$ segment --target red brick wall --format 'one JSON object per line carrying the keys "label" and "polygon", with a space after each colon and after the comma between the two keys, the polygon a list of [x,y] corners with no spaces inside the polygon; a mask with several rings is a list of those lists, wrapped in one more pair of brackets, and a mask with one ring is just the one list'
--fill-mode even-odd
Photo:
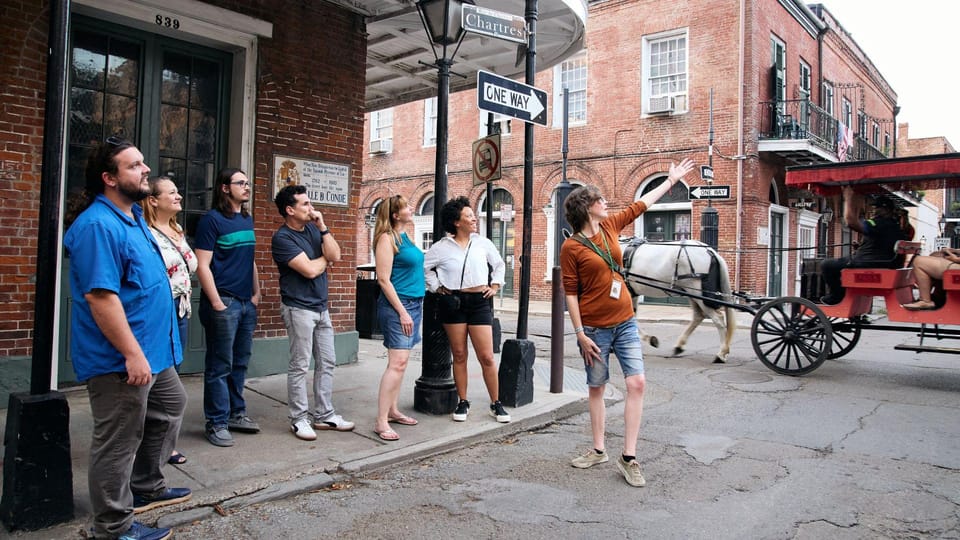
{"label": "red brick wall", "polygon": [[[347,164],[352,168],[349,207],[319,207],[343,250],[343,260],[331,269],[330,305],[337,331],[354,330],[355,302],[356,226],[362,149],[361,131],[364,90],[365,37],[362,19],[325,2],[243,1],[211,0],[211,4],[271,22],[275,26],[273,39],[260,38],[256,112],[257,116],[254,171],[247,171],[255,181],[254,210],[258,248],[257,258],[264,294],[257,337],[285,335],[279,315],[279,294],[276,268],[270,256],[270,240],[281,220],[272,201],[270,177],[274,153]],[[38,200],[42,159],[45,62],[48,22],[47,2],[9,1],[0,4],[4,30],[0,37],[0,237],[0,357],[30,355],[32,343]]]}
{"label": "red brick wall", "polygon": [[4,22],[4,30],[0,35],[0,357],[30,355],[32,343],[38,226],[39,192],[41,172],[46,69],[46,56],[48,20],[46,2],[4,2],[0,7],[0,17]]}

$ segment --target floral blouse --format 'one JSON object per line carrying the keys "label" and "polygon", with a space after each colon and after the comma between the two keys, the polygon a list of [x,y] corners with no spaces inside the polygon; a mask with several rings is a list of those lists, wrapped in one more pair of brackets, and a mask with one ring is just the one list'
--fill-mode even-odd
{"label": "floral blouse", "polygon": [[177,302],[178,318],[191,316],[191,279],[190,275],[196,271],[198,264],[195,254],[187,242],[185,237],[181,237],[179,246],[170,238],[156,228],[151,227],[151,231],[158,242],[166,268],[173,296]]}

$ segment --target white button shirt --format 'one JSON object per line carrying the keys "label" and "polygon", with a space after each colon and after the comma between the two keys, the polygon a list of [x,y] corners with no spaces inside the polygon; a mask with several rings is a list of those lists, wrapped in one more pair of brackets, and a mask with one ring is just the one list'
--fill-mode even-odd
{"label": "white button shirt", "polygon": [[[463,248],[450,236],[446,236],[434,243],[425,255],[424,265],[427,288],[432,292],[436,292],[439,287],[443,286],[450,290],[465,289],[495,283],[504,285],[505,264],[496,247],[492,242],[476,233],[472,233],[467,248]],[[492,268],[492,276],[488,283],[488,263]],[[468,259],[464,265],[464,256]]]}

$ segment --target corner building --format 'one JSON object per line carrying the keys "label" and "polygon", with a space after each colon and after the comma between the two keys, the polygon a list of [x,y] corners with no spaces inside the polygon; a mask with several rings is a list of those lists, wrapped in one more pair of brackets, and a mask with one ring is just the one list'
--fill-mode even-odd
{"label": "corner building", "polygon": [[[756,295],[781,296],[799,292],[801,258],[841,255],[851,238],[841,227],[840,200],[824,200],[808,192],[785,188],[785,168],[792,165],[887,158],[894,156],[897,96],[867,56],[823,4],[809,5],[793,0],[695,0],[671,4],[646,0],[590,1],[585,50],[538,74],[534,85],[549,94],[548,127],[535,126],[531,299],[547,300],[551,290],[551,268],[558,262],[555,189],[562,179],[562,88],[569,89],[569,146],[567,176],[570,183],[597,185],[613,209],[622,208],[665,179],[670,164],[687,156],[714,169],[713,187],[729,187],[729,197],[709,201],[719,216],[719,251],[729,265],[733,289]],[[436,108],[434,99],[374,111],[366,116],[364,174],[360,198],[361,209],[371,216],[381,201],[393,194],[403,194],[416,204],[416,239],[425,250],[431,244]],[[493,236],[508,264],[506,294],[518,296],[522,230],[524,125],[518,120],[496,117],[494,126],[501,128],[502,179],[495,182],[492,201]],[[488,114],[478,110],[475,89],[450,96],[448,197],[466,195],[479,213],[481,234],[486,232],[486,187],[472,183],[472,142],[488,133]],[[700,239],[701,215],[708,202],[697,197],[707,185],[694,171],[622,235],[659,240]],[[370,260],[370,226],[360,225],[357,258]],[[467,62],[455,62],[452,71],[472,69]],[[712,95],[713,156],[709,153]],[[846,135],[845,143],[838,148],[838,135]]]}
{"label": "corner building", "polygon": [[[69,193],[82,187],[85,161],[94,145],[113,135],[134,141],[153,173],[172,176],[184,198],[181,219],[190,239],[200,216],[209,209],[215,174],[225,166],[242,168],[253,182],[251,210],[254,219],[262,296],[249,376],[286,372],[288,353],[286,332],[281,320],[278,275],[269,250],[271,236],[282,222],[273,201],[277,187],[288,181],[304,182],[342,249],[342,261],[330,268],[330,309],[335,328],[338,363],[356,361],[359,341],[356,325],[356,264],[367,261],[366,245],[358,258],[357,227],[361,177],[368,145],[363,134],[363,114],[378,104],[397,104],[424,97],[415,93],[436,89],[435,70],[421,68],[416,55],[431,55],[429,42],[413,3],[404,0],[50,0],[0,2],[4,31],[0,36],[0,296],[3,314],[0,330],[0,403],[6,404],[8,392],[29,390],[36,304],[55,305],[54,387],[75,382],[69,356],[69,262],[59,249],[56,290],[36,290],[38,261],[37,238],[44,235],[59,247],[63,227],[40,226],[40,189],[56,187],[61,191],[61,206]],[[67,12],[65,65],[63,163],[44,163],[45,113],[48,100],[59,100],[55,82],[46,80],[51,13]],[[558,60],[582,48],[586,0],[540,0],[543,22],[553,37],[542,49],[547,58]],[[191,320],[183,372],[203,372],[204,332],[196,315]],[[482,47],[478,36],[463,43],[482,69],[496,69],[495,47]],[[409,51],[390,59],[377,48],[389,47]],[[502,0],[513,11],[522,10],[523,0]],[[56,178],[60,186],[41,186],[44,177]],[[193,300],[196,306],[201,290],[194,279]]]}

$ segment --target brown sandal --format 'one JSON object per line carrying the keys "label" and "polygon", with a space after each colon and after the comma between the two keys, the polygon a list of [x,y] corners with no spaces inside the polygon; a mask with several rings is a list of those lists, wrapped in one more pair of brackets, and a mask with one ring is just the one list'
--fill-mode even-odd
{"label": "brown sandal", "polygon": [[926,310],[931,310],[936,309],[936,305],[931,301],[918,300],[911,303],[901,305],[903,308],[909,310],[913,311]]}

